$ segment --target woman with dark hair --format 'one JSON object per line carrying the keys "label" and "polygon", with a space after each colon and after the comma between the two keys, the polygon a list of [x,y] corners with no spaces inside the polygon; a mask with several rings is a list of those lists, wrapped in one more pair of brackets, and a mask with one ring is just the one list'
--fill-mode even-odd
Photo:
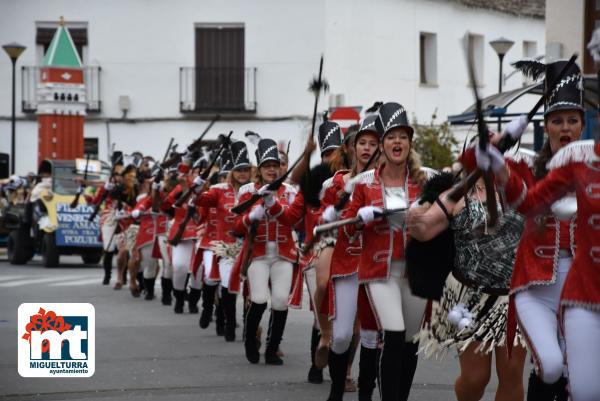
{"label": "woman with dark hair", "polygon": [[[600,144],[589,141],[576,142],[580,137],[584,128],[581,71],[574,64],[565,77],[552,91],[553,95],[546,103],[545,118],[549,146],[554,155],[543,169],[549,172],[538,182],[530,182],[518,176],[521,171],[512,166],[506,197],[513,208],[530,216],[532,235],[518,250],[523,252],[523,271],[513,276],[516,310],[521,330],[525,332],[536,363],[536,379],[530,378],[530,387],[534,387],[536,399],[551,400],[558,394],[565,399],[564,390],[566,380],[562,378],[565,367],[568,374],[568,388],[574,401],[600,399],[600,385],[597,379],[600,357],[599,337],[600,333],[600,276],[598,272],[600,250],[598,217],[600,212]],[[564,67],[565,62],[561,61],[545,66],[546,84]],[[541,227],[547,235],[535,237],[535,229]],[[520,189],[512,190],[511,181],[520,184]]]}
{"label": "woman with dark hair", "polygon": [[[199,323],[201,328],[207,328],[212,317],[214,298],[217,287],[220,281],[220,302],[224,316],[224,332],[225,340],[230,342],[235,340],[236,316],[236,305],[237,293],[229,291],[231,273],[234,262],[235,256],[239,252],[238,241],[232,234],[234,228],[236,216],[230,211],[239,196],[240,189],[250,181],[251,167],[246,145],[242,140],[231,143],[231,166],[224,182],[213,185],[206,191],[200,194],[196,199],[196,206],[216,209],[216,219],[217,228],[216,237],[211,243],[211,248],[218,259],[218,266],[212,266],[218,269],[219,282],[211,279],[207,273],[205,277],[205,284],[203,298],[203,311]],[[198,178],[195,183],[200,184]]]}
{"label": "woman with dark hair", "polygon": [[[298,256],[291,228],[277,222],[276,217],[266,213],[265,209],[273,205],[276,198],[282,205],[288,205],[293,202],[296,192],[294,188],[284,183],[277,192],[267,192],[267,184],[274,182],[279,177],[280,169],[279,153],[275,141],[264,138],[258,142],[257,156],[258,174],[256,181],[242,186],[239,190],[238,203],[243,203],[257,193],[264,196],[254,207],[236,219],[234,229],[237,234],[245,236],[252,235],[254,244],[251,249],[246,250],[250,252],[247,273],[251,304],[246,313],[244,329],[244,342],[246,356],[249,362],[254,364],[259,362],[260,356],[256,340],[256,332],[270,296],[271,302],[271,311],[265,356],[265,363],[273,365],[282,365],[283,361],[277,354],[285,327],[288,311],[288,300],[292,284],[293,266]],[[231,279],[236,279],[233,273]]]}
{"label": "woman with dark hair", "polygon": [[411,293],[405,271],[404,250],[408,235],[402,212],[380,217],[384,210],[408,208],[418,197],[427,176],[421,168],[418,156],[412,148],[413,129],[408,122],[405,109],[398,103],[384,103],[378,111],[382,132],[379,147],[382,157],[378,168],[358,175],[352,181],[354,187],[351,200],[341,217],[360,217],[361,223],[357,226],[345,226],[347,236],[353,236],[362,231],[363,248],[358,266],[358,282],[365,285],[366,292],[379,326],[383,334],[383,348],[380,360],[380,392],[383,401],[407,400],[417,363],[416,348],[411,340],[419,331],[426,304],[425,300],[415,297]]}
{"label": "woman with dark hair", "polygon": [[[507,346],[511,347],[517,324],[526,341],[534,359],[534,369],[529,377],[528,400],[566,400],[566,385],[563,341],[558,319],[560,295],[570,268],[578,239],[573,234],[577,226],[576,205],[574,196],[568,196],[543,215],[527,217],[523,234],[517,251],[510,288],[510,301],[508,313],[508,335]],[[545,102],[544,125],[547,138],[542,148],[536,156],[508,160],[512,170],[522,178],[526,186],[531,188],[548,174],[547,164],[558,151],[572,142],[579,140],[583,131],[583,118],[581,74],[579,67],[574,63],[563,81],[554,88],[553,95]],[[559,61],[546,65],[536,61],[520,61],[514,65],[535,79],[545,74],[545,93],[551,92],[549,86],[567,63]],[[468,169],[474,168],[474,151],[466,153],[463,162]],[[492,139],[493,144],[498,142],[497,137]],[[564,209],[573,211],[565,214]]]}
{"label": "woman with dark hair", "polygon": [[[129,216],[130,211],[135,207],[140,192],[137,180],[137,170],[135,166],[130,164],[125,167],[122,172],[119,181],[112,190],[109,196],[114,199],[116,207],[115,218],[119,222],[120,232],[113,237],[117,247],[117,258],[118,274],[114,289],[118,290],[122,288],[124,279],[131,254],[134,250],[135,243],[139,227]],[[136,280],[135,276],[129,280]]]}

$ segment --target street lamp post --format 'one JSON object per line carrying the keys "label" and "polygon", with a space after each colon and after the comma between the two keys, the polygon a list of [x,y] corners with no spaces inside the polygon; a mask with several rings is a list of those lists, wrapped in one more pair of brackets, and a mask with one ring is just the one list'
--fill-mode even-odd
{"label": "street lamp post", "polygon": [[[503,59],[505,55],[510,49],[514,44],[514,42],[508,39],[501,37],[501,38],[488,42],[493,48],[497,54],[499,58],[499,85],[498,93],[502,93],[503,79],[503,72],[502,74],[503,66]],[[502,131],[501,130],[501,117],[498,117],[498,132]]]}
{"label": "street lamp post", "polygon": [[11,174],[15,174],[15,142],[16,120],[16,112],[15,108],[16,98],[16,62],[18,58],[23,52],[26,48],[26,47],[15,42],[13,42],[2,46],[8,55],[12,62],[12,104],[11,127]]}

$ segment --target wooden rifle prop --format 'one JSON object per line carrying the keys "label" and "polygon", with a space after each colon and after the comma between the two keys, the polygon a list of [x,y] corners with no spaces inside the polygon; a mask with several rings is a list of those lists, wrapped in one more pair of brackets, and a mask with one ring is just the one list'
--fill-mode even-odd
{"label": "wooden rifle prop", "polygon": [[[335,230],[347,225],[360,223],[363,220],[358,216],[348,218],[331,222],[316,226],[313,231],[313,235],[316,236],[329,231]],[[384,209],[381,213],[375,212],[376,218],[381,218],[393,215],[402,214],[406,215],[408,212],[408,208],[399,208],[397,209]]]}
{"label": "wooden rifle prop", "polygon": [[[93,221],[99,212],[101,207],[101,206],[106,200],[108,197],[109,193],[110,192],[105,190],[102,195],[100,201],[96,204],[93,212],[88,219],[89,222]],[[111,174],[109,178],[109,182],[113,182],[112,181],[115,175],[115,169],[117,160],[112,160],[113,158],[111,154],[111,160],[113,164],[111,170]],[[119,157],[122,158],[122,155]],[[113,143],[113,147],[114,149],[114,145]],[[114,156],[114,152],[113,150],[113,154]]]}
{"label": "wooden rifle prop", "polygon": [[216,162],[225,148],[230,147],[230,139],[234,131],[230,131],[227,137],[221,135],[220,137],[221,145],[218,152],[212,160],[209,166],[204,170],[200,176],[204,182],[203,186],[197,194],[195,191],[197,187],[193,185],[185,192],[188,195],[182,194],[174,205],[175,207],[178,201],[181,206],[185,200],[179,202],[185,196],[188,197],[192,194],[195,194],[189,199],[186,215],[181,223],[173,237],[169,242],[173,246],[178,245],[185,231],[187,225],[196,213],[196,208],[195,204],[197,196],[207,189],[210,181],[209,175]]}
{"label": "wooden rifle prop", "polygon": [[[311,130],[309,135],[312,137],[314,134],[316,122],[318,102],[321,91],[326,91],[328,88],[328,83],[322,78],[322,74],[324,58],[321,55],[318,77],[310,82],[309,90],[313,92],[315,99],[313,111]],[[287,178],[293,171],[296,166],[306,157],[310,157],[310,155],[305,155],[306,151],[290,166],[289,166],[287,171],[279,178],[268,185],[268,191],[277,191],[282,185]],[[261,197],[261,195],[254,193],[250,199],[232,208],[231,211],[236,214],[241,214],[253,206]]]}
{"label": "wooden rifle prop", "polygon": [[185,152],[177,153],[172,154],[168,159],[164,161],[161,165],[162,168],[167,168],[177,164],[181,161],[183,156],[188,152],[192,153],[193,152],[199,151],[201,143],[204,137],[216,122],[221,118],[221,114],[217,114],[197,139],[189,145],[187,147]]}
{"label": "wooden rifle prop", "polygon": [[70,209],[76,208],[79,203],[79,200],[81,195],[84,191],[86,186],[86,182],[88,174],[90,156],[89,152],[86,156],[86,162],[83,181],[80,185],[74,199],[73,200],[70,205]]}
{"label": "wooden rifle prop", "polygon": [[158,212],[161,203],[160,192],[160,185],[164,178],[164,171],[161,166],[165,161],[169,155],[173,145],[174,138],[171,138],[164,156],[160,165],[157,166],[157,170],[155,171],[152,190],[152,211],[156,213]]}
{"label": "wooden rifle prop", "polygon": [[[451,201],[456,202],[462,198],[475,184],[482,175],[483,172],[479,169],[476,169],[467,176],[460,184],[456,186],[448,193],[448,197]],[[544,94],[540,98],[533,108],[529,112],[527,115],[527,120],[531,121],[545,101],[551,94],[553,89],[564,77],[577,58],[577,53],[574,53],[567,63],[560,72]],[[504,135],[498,145],[498,150],[502,153],[504,153],[517,143],[508,135]]]}
{"label": "wooden rifle prop", "polygon": [[[478,93],[473,54],[468,49],[466,37],[465,35],[465,45],[464,49],[467,60],[469,79],[472,88],[475,101],[475,110],[477,122],[478,134],[478,145],[481,152],[486,152],[490,142],[489,139],[488,128],[483,115],[482,108],[482,103]],[[486,202],[489,218],[486,226],[493,230],[497,224],[499,218],[498,213],[496,197],[496,193],[492,170],[489,168],[482,173],[486,194]]]}
{"label": "wooden rifle prop", "polygon": [[[220,147],[215,157],[211,161],[210,165],[204,170],[200,176],[204,181],[207,181],[212,169],[224,150],[230,147],[231,143],[231,137],[234,131],[230,131],[226,138],[223,134],[219,136],[219,140],[221,143]],[[187,201],[190,196],[195,190],[197,186],[193,184],[187,190],[180,195],[173,205],[175,207],[180,207]]]}
{"label": "wooden rifle prop", "polygon": [[258,221],[251,222],[249,231],[246,240],[247,242],[245,247],[243,247],[244,253],[242,256],[241,269],[241,273],[240,273],[243,278],[246,278],[249,267],[251,263],[251,256],[255,238],[257,234],[258,225]]}

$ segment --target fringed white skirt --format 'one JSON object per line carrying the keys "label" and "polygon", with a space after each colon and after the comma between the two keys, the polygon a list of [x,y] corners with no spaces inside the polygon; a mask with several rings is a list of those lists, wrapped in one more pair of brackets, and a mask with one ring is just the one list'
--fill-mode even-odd
{"label": "fringed white skirt", "polygon": [[[429,357],[444,357],[449,350],[454,349],[461,353],[474,343],[478,344],[475,352],[489,353],[497,347],[501,347],[506,345],[508,305],[508,296],[492,296],[466,286],[460,282],[450,273],[445,284],[442,296],[439,302],[434,302],[432,306],[431,317],[423,326],[419,334],[420,346],[420,352]],[[524,340],[517,328],[514,345],[526,346]]]}

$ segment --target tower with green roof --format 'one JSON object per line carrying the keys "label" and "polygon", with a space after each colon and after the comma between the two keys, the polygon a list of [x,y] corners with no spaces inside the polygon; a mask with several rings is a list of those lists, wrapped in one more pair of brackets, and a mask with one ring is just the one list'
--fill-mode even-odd
{"label": "tower with green roof", "polygon": [[85,87],[82,62],[70,34],[61,17],[59,26],[42,61],[40,82],[37,89],[38,102],[37,113],[39,131],[38,150],[38,163],[45,159],[58,159],[65,160],[83,157],[84,149],[83,132],[86,110]]}

